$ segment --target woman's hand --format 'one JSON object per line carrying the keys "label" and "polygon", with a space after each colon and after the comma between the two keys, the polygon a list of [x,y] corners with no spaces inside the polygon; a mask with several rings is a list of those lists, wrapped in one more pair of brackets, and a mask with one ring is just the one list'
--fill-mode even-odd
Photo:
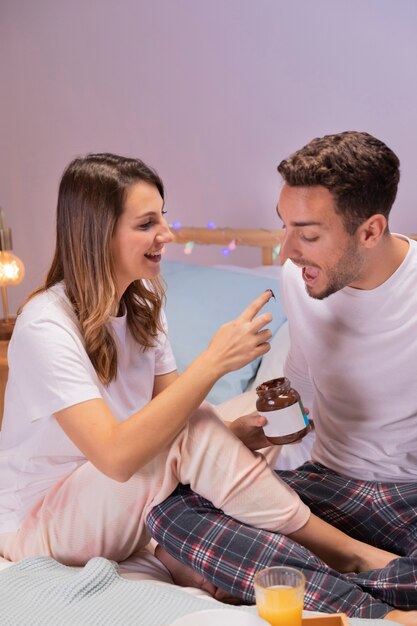
{"label": "woman's hand", "polygon": [[220,368],[221,375],[239,369],[255,359],[260,357],[267,353],[270,349],[269,341],[272,336],[270,329],[264,329],[264,326],[272,321],[272,315],[268,312],[256,315],[274,294],[271,290],[267,290],[257,298],[235,319],[230,322],[223,324],[213,337],[206,351],[206,356],[212,357],[216,367]]}

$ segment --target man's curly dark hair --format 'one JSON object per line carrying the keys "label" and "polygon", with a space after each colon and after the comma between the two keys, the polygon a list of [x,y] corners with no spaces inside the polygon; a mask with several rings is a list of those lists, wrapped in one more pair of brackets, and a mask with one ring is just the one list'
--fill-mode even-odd
{"label": "man's curly dark hair", "polygon": [[337,212],[342,216],[347,232],[354,235],[359,225],[375,214],[383,214],[387,219],[396,197],[400,174],[399,168],[400,162],[395,153],[381,141],[365,132],[348,131],[314,139],[305,146],[280,163],[277,169],[289,186],[311,186],[320,185],[328,189],[334,198]]}

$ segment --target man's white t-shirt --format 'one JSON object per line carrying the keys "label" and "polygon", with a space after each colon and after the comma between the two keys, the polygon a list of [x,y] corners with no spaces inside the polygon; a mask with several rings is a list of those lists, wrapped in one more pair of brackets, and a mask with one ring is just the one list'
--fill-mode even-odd
{"label": "man's white t-shirt", "polygon": [[373,290],[361,290],[347,287],[322,300],[313,299],[307,294],[300,269],[288,260],[284,266],[282,281],[283,300],[289,322],[291,345],[284,371],[294,387],[299,391],[307,407],[312,396],[312,407],[316,428],[316,438],[312,454],[314,460],[337,472],[354,478],[372,481],[405,482],[417,480],[417,242],[410,240],[408,253],[402,264],[386,282]]}
{"label": "man's white t-shirt", "polygon": [[63,284],[59,284],[30,300],[18,317],[8,351],[9,376],[5,397],[3,425],[0,435],[0,532],[16,532],[27,513],[53,484],[85,462],[86,458],[61,429],[52,414],[78,403],[96,398],[102,398],[119,421],[124,420],[151,401],[155,376],[171,372],[177,368],[168,338],[165,334],[159,334],[156,346],[145,351],[132,337],[126,323],[126,316],[111,319],[110,324],[117,346],[118,356],[117,378],[107,386],[101,383],[86,352],[74,312],[64,292]]}

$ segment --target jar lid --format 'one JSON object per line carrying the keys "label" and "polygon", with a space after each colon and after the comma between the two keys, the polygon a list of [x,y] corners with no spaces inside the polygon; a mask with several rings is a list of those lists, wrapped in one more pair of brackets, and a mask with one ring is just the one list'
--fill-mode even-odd
{"label": "jar lid", "polygon": [[288,390],[290,383],[289,379],[286,377],[280,377],[266,381],[265,381],[256,387],[256,392],[264,393],[270,391],[281,391]]}

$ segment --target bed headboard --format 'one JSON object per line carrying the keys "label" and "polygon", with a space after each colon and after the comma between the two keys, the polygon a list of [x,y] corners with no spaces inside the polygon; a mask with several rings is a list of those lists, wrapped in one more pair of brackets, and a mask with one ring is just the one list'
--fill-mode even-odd
{"label": "bed headboard", "polygon": [[184,244],[188,242],[193,242],[200,245],[229,245],[232,241],[237,246],[247,246],[260,248],[262,253],[262,265],[273,265],[273,254],[274,250],[280,243],[283,237],[285,231],[281,230],[259,229],[210,228],[206,227],[182,227],[171,231],[174,236],[174,242]]}

